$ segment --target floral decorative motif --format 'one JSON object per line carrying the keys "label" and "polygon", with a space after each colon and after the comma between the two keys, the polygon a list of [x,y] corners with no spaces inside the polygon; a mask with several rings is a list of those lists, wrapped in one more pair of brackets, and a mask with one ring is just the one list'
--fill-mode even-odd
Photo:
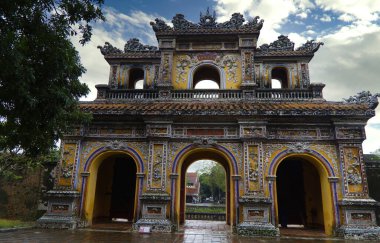
{"label": "floral decorative motif", "polygon": [[231,81],[235,83],[237,82],[237,79],[236,74],[238,65],[237,62],[238,61],[236,57],[226,56],[225,56],[222,61],[223,65],[226,69],[226,71],[228,75],[228,81]]}
{"label": "floral decorative motif", "polygon": [[163,159],[162,154],[157,154],[156,156],[157,160],[154,162],[153,167],[153,180],[157,180],[156,181],[161,179],[162,178],[161,173],[162,168],[160,168],[162,165]]}
{"label": "floral decorative motif", "polygon": [[294,144],[290,144],[288,147],[289,151],[296,153],[303,153],[308,151],[309,149],[309,144],[301,142],[298,142]]}
{"label": "floral decorative motif", "polygon": [[67,179],[72,177],[72,173],[74,165],[72,164],[70,165],[62,166],[61,169],[61,174],[63,178]]}
{"label": "floral decorative motif", "polygon": [[207,10],[205,14],[204,15],[201,11],[200,16],[200,21],[199,25],[203,27],[215,27],[216,25],[216,15],[215,11],[213,11],[213,15],[210,14],[209,9],[208,7]]}
{"label": "floral decorative motif", "polygon": [[355,185],[360,184],[362,183],[362,179],[361,175],[360,168],[359,158],[354,154],[352,150],[346,150],[345,156],[347,161],[345,162],[349,165],[347,169],[347,180],[348,184]]}
{"label": "floral decorative motif", "polygon": [[189,56],[182,56],[178,59],[177,64],[177,77],[175,81],[178,83],[186,82],[187,81],[186,76],[186,69],[188,69],[191,65],[191,61]]}

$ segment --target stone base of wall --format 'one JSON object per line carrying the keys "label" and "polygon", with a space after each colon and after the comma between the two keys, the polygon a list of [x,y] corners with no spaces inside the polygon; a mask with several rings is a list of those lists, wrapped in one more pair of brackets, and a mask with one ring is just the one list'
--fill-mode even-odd
{"label": "stone base of wall", "polygon": [[164,232],[169,233],[174,232],[176,228],[175,226],[170,220],[166,219],[156,219],[144,218],[137,221],[137,222],[133,224],[133,230],[135,231],[139,231],[140,229],[140,227],[150,227],[152,232]]}
{"label": "stone base of wall", "polygon": [[380,240],[380,227],[376,226],[343,226],[336,230],[336,232],[337,236],[342,237],[346,239],[361,240]]}
{"label": "stone base of wall", "polygon": [[86,222],[82,221],[74,216],[67,216],[49,215],[45,215],[43,216],[37,220],[37,227],[43,228],[58,229],[73,229],[87,227]]}
{"label": "stone base of wall", "polygon": [[243,222],[236,227],[236,231],[238,235],[247,236],[258,236],[275,237],[279,236],[279,229],[269,223],[265,224],[250,222]]}

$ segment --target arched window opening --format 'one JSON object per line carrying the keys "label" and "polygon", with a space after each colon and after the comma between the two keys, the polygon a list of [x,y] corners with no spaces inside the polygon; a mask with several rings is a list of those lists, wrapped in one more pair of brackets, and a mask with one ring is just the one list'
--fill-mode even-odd
{"label": "arched window opening", "polygon": [[198,82],[197,83],[194,87],[194,89],[219,89],[219,84],[216,82],[212,80],[202,80]]}
{"label": "arched window opening", "polygon": [[143,89],[144,87],[144,81],[145,80],[142,79],[138,80],[135,82],[134,89]]}
{"label": "arched window opening", "polygon": [[[134,68],[130,70],[129,74],[128,89],[143,89],[144,83],[144,73],[143,69],[139,68]],[[142,82],[140,82],[141,80]],[[142,83],[142,85],[140,84]]]}
{"label": "arched window opening", "polygon": [[271,82],[271,88],[274,89],[281,89],[282,87],[282,85],[280,81],[276,79],[272,79]]}
{"label": "arched window opening", "polygon": [[203,65],[196,69],[193,76],[193,88],[196,89],[219,89],[221,80],[219,72],[216,68],[210,65]]}
{"label": "arched window opening", "polygon": [[[271,73],[272,79],[271,88],[289,88],[288,81],[288,73],[286,68],[280,67],[275,67],[277,68],[273,68]],[[274,83],[275,85],[278,85],[273,82],[273,80],[276,80],[280,82],[280,87],[273,87]]]}

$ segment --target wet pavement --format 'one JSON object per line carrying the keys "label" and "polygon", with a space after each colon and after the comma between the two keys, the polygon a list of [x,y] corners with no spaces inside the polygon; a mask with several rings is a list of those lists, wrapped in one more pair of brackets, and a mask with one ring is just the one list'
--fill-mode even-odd
{"label": "wet pavement", "polygon": [[315,234],[311,237],[297,236],[285,236],[278,238],[270,238],[244,237],[231,234],[230,227],[225,225],[224,222],[210,221],[189,221],[175,233],[162,233],[142,234],[133,232],[129,229],[105,228],[97,227],[88,229],[72,230],[58,230],[36,229],[31,229],[0,233],[0,242],[10,242],[14,243],[21,242],[25,243],[56,242],[60,243],[93,242],[109,242],[164,243],[186,243],[195,242],[204,243],[208,242],[215,243],[225,243],[229,242],[236,243],[246,243],[250,242],[265,243],[269,243],[273,242],[280,243],[310,243],[314,242],[323,243],[356,243],[364,241],[351,241],[333,238],[323,237],[315,237]]}

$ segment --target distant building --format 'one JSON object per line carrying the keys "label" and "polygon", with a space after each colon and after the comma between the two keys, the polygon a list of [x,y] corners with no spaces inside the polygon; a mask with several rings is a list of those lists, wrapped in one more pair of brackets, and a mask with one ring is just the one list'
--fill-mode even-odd
{"label": "distant building", "polygon": [[197,203],[199,202],[200,186],[199,177],[197,172],[187,172],[186,177],[186,203]]}

